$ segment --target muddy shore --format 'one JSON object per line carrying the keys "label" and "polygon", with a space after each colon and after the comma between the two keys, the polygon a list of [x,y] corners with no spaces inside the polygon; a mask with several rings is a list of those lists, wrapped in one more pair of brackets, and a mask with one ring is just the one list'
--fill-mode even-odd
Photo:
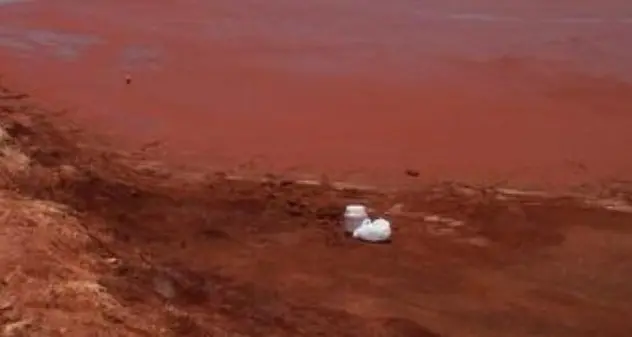
{"label": "muddy shore", "polygon": [[[627,155],[632,141],[632,72],[631,17],[628,3],[619,0],[559,2],[437,1],[394,1],[385,6],[348,0],[307,2],[245,0],[238,2],[216,1],[0,1],[0,336],[287,337],[345,336],[390,337],[628,337],[632,327],[629,305],[632,301],[632,156]],[[393,223],[393,239],[387,244],[365,244],[342,234],[341,214],[348,203],[365,203],[373,216],[383,216]]]}
{"label": "muddy shore", "polygon": [[[632,327],[629,314],[632,236],[630,206],[631,197],[624,185],[589,197],[522,194],[516,191],[451,184],[430,185],[414,190],[365,190],[330,184],[307,184],[269,175],[263,180],[237,179],[218,171],[182,172],[149,161],[141,154],[118,151],[68,124],[64,118],[34,105],[26,95],[4,89],[0,91],[0,120],[2,135],[0,210],[3,221],[0,228],[2,285],[0,292],[0,325],[5,336],[354,336],[596,336],[627,336]],[[388,245],[366,245],[342,235],[339,216],[345,204],[359,201],[369,206],[374,214],[388,217],[394,224],[394,240]]]}

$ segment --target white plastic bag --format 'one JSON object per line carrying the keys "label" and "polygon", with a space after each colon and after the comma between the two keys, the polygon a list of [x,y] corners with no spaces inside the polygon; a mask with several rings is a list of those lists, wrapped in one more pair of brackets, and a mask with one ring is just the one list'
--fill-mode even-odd
{"label": "white plastic bag", "polygon": [[364,241],[373,242],[381,242],[388,241],[391,236],[391,230],[390,223],[386,220],[381,218],[374,221],[367,219],[363,221],[362,225],[355,229],[353,233],[353,237]]}

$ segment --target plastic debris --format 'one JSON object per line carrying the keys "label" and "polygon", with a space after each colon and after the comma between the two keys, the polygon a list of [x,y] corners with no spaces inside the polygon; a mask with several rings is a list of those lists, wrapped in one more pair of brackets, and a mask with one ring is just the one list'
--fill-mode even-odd
{"label": "plastic debris", "polygon": [[368,219],[367,211],[365,206],[361,205],[347,205],[344,216],[344,228],[347,233],[352,233],[364,223],[364,221]]}
{"label": "plastic debris", "polygon": [[360,240],[371,242],[382,242],[389,241],[391,236],[391,229],[390,222],[384,219],[380,218],[373,221],[369,219],[365,219],[360,226],[353,231],[353,237]]}

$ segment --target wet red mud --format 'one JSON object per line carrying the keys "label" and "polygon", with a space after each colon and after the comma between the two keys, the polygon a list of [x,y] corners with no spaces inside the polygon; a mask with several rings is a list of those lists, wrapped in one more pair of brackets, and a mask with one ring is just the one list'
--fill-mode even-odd
{"label": "wet red mud", "polygon": [[[632,327],[628,307],[632,298],[630,257],[632,253],[632,215],[591,207],[572,197],[503,196],[494,190],[446,184],[410,191],[372,191],[301,185],[290,180],[271,177],[261,182],[228,180],[224,174],[190,173],[149,165],[135,157],[94,148],[88,134],[69,133],[60,120],[32,107],[28,100],[0,89],[0,121],[9,138],[31,159],[30,170],[8,182],[2,169],[2,199],[12,192],[39,202],[56,202],[64,206],[66,220],[76,216],[91,239],[83,244],[43,240],[34,224],[15,226],[15,220],[2,224],[2,241],[26,231],[31,234],[30,251],[46,251],[46,255],[18,255],[17,264],[29,277],[47,280],[61,279],[67,285],[86,283],[81,275],[91,275],[99,290],[87,299],[76,299],[68,293],[25,303],[19,299],[39,291],[32,283],[21,282],[22,293],[13,292],[16,277],[4,278],[0,296],[14,300],[2,302],[1,323],[5,332],[14,321],[31,322],[28,336],[357,336],[396,337],[495,336],[626,337]],[[359,202],[370,206],[374,215],[385,216],[393,222],[394,236],[389,244],[366,244],[350,239],[341,233],[340,213],[346,204]],[[61,219],[56,226],[72,233],[73,227]],[[440,223],[423,214],[458,220]],[[5,262],[11,255],[2,254],[0,268],[9,269]],[[630,189],[617,192],[631,203]]]}
{"label": "wet red mud", "polygon": [[[417,181],[454,179],[479,183],[508,179],[512,184],[559,185],[607,179],[629,179],[632,160],[625,148],[632,139],[630,68],[623,60],[629,52],[623,42],[631,29],[624,2],[575,2],[571,5],[499,5],[497,1],[428,3],[429,8],[411,10],[412,0],[377,9],[348,0],[305,5],[248,1],[239,4],[189,1],[180,2],[64,1],[0,5],[0,72],[45,107],[70,108],[70,114],[52,117],[5,89],[0,90],[0,122],[9,135],[33,161],[29,175],[9,184],[11,189],[33,199],[60,202],[79,218],[95,241],[80,250],[57,246],[48,250],[63,262],[84,255],[102,287],[129,315],[94,316],[63,327],[60,313],[74,318],[84,304],[28,308],[64,336],[116,335],[121,336],[517,336],[628,336],[632,327],[628,308],[631,301],[631,215],[592,207],[572,198],[508,197],[480,187],[458,194],[452,184],[401,191],[367,191],[300,185],[285,178],[260,182],[227,180],[224,174],[188,173],[152,166],[122,152],[104,152],[81,143],[69,133],[69,121],[78,122],[85,134],[103,133],[112,144],[131,151],[156,140],[165,142],[151,157],[174,163],[279,173],[312,174],[389,184]],[[393,221],[394,237],[390,244],[370,245],[351,240],[340,232],[340,214],[345,204],[360,201]],[[23,258],[24,269],[33,274],[51,272],[34,257]],[[422,215],[439,214],[462,222],[437,222]],[[619,191],[616,196],[632,201],[629,192]],[[413,14],[422,16],[418,31]]]}
{"label": "wet red mud", "polygon": [[[2,72],[47,101],[69,109],[89,127],[109,135],[131,149],[156,140],[164,142],[160,157],[183,164],[319,175],[325,173],[344,179],[392,184],[406,182],[402,173],[407,169],[418,169],[425,180],[508,181],[513,184],[543,185],[576,184],[589,181],[631,177],[632,161],[625,151],[632,140],[631,88],[628,83],[632,70],[628,60],[632,49],[624,43],[632,28],[629,7],[622,2],[608,1],[595,8],[587,2],[550,5],[501,5],[489,0],[470,4],[431,2],[423,6],[407,0],[388,5],[365,5],[352,1],[299,4],[281,1],[273,4],[254,1],[241,4],[222,2],[81,2],[64,0],[52,2],[35,1],[5,5],[0,8],[4,48],[0,49]],[[133,84],[125,85],[126,73],[133,77]]]}

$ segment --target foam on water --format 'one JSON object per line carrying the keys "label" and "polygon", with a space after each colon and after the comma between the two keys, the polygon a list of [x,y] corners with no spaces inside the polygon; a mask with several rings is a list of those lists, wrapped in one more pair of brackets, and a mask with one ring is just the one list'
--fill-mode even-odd
{"label": "foam on water", "polygon": [[444,16],[443,19],[465,21],[473,21],[494,22],[520,22],[524,21],[524,19],[516,17],[499,16],[487,14],[476,14],[467,13],[463,14],[449,14]]}
{"label": "foam on water", "polygon": [[0,0],[0,6],[4,5],[8,5],[16,3],[25,2],[29,0]]}
{"label": "foam on water", "polygon": [[19,29],[0,26],[0,47],[13,49],[21,53],[26,53],[43,50],[48,51],[58,58],[68,60],[72,60],[77,58],[83,48],[102,42],[100,38],[88,35],[62,33],[51,30],[41,29]]}
{"label": "foam on water", "polygon": [[120,61],[124,68],[129,70],[142,68],[145,69],[159,69],[159,62],[164,52],[156,47],[139,45],[130,45],[123,49],[120,55]]}

